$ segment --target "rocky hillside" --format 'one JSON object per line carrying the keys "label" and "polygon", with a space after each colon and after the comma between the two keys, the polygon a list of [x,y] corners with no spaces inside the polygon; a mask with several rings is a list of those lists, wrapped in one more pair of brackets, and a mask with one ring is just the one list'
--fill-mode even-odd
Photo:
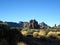
{"label": "rocky hillside", "polygon": [[[34,18],[33,20],[28,21],[30,22],[26,22],[20,21],[19,23],[13,22],[3,22],[9,25],[11,27],[24,28],[37,29],[44,28],[48,28],[49,26],[43,22],[39,23],[38,24],[38,20],[37,22]],[[0,21],[1,24],[3,21]]]}

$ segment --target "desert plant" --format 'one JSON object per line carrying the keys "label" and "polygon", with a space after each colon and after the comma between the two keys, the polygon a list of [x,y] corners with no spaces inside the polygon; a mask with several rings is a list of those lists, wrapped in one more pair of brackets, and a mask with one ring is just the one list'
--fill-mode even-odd
{"label": "desert plant", "polygon": [[46,31],[44,30],[40,30],[38,34],[40,36],[45,36],[46,35]]}
{"label": "desert plant", "polygon": [[38,36],[38,32],[33,32],[33,37],[37,37]]}
{"label": "desert plant", "polygon": [[55,32],[50,31],[47,35],[48,36],[57,36],[57,33]]}
{"label": "desert plant", "polygon": [[27,36],[28,34],[28,32],[26,31],[21,31],[21,32],[23,36]]}

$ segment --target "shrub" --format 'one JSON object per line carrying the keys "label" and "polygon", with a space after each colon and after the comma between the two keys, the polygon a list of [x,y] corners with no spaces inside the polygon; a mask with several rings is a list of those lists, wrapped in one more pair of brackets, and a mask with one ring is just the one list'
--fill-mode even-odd
{"label": "shrub", "polygon": [[33,32],[33,37],[37,37],[38,36],[38,32]]}
{"label": "shrub", "polygon": [[50,31],[47,35],[48,36],[57,36],[57,33],[55,32]]}
{"label": "shrub", "polygon": [[8,45],[10,44],[6,41],[8,40],[3,39],[0,41],[0,45]]}
{"label": "shrub", "polygon": [[23,36],[27,36],[28,34],[28,32],[26,31],[21,31],[21,32]]}
{"label": "shrub", "polygon": [[27,44],[23,42],[19,42],[21,43],[18,43],[18,45],[27,45]]}
{"label": "shrub", "polygon": [[46,31],[42,30],[40,30],[38,34],[40,36],[46,36]]}

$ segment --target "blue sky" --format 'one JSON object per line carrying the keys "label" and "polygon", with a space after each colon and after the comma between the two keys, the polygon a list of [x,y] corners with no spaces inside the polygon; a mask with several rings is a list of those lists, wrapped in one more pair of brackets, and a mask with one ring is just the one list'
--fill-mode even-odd
{"label": "blue sky", "polygon": [[36,19],[39,23],[42,22],[44,22],[49,25],[52,26],[55,24],[58,24],[56,25],[60,24],[60,0],[0,0],[0,20],[5,21],[19,22],[20,21],[28,21],[32,19]]}

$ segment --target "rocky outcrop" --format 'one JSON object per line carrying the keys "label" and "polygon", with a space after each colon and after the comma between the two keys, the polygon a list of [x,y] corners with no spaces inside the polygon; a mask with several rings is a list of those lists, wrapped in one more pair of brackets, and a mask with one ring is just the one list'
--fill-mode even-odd
{"label": "rocky outcrop", "polygon": [[60,29],[60,25],[58,25],[57,28]]}
{"label": "rocky outcrop", "polygon": [[39,29],[39,26],[37,21],[35,20],[30,20],[29,24],[29,28],[32,29]]}
{"label": "rocky outcrop", "polygon": [[24,28],[29,28],[29,22],[24,22]]}
{"label": "rocky outcrop", "polygon": [[48,28],[49,26],[43,22],[39,24],[40,26],[40,28]]}

